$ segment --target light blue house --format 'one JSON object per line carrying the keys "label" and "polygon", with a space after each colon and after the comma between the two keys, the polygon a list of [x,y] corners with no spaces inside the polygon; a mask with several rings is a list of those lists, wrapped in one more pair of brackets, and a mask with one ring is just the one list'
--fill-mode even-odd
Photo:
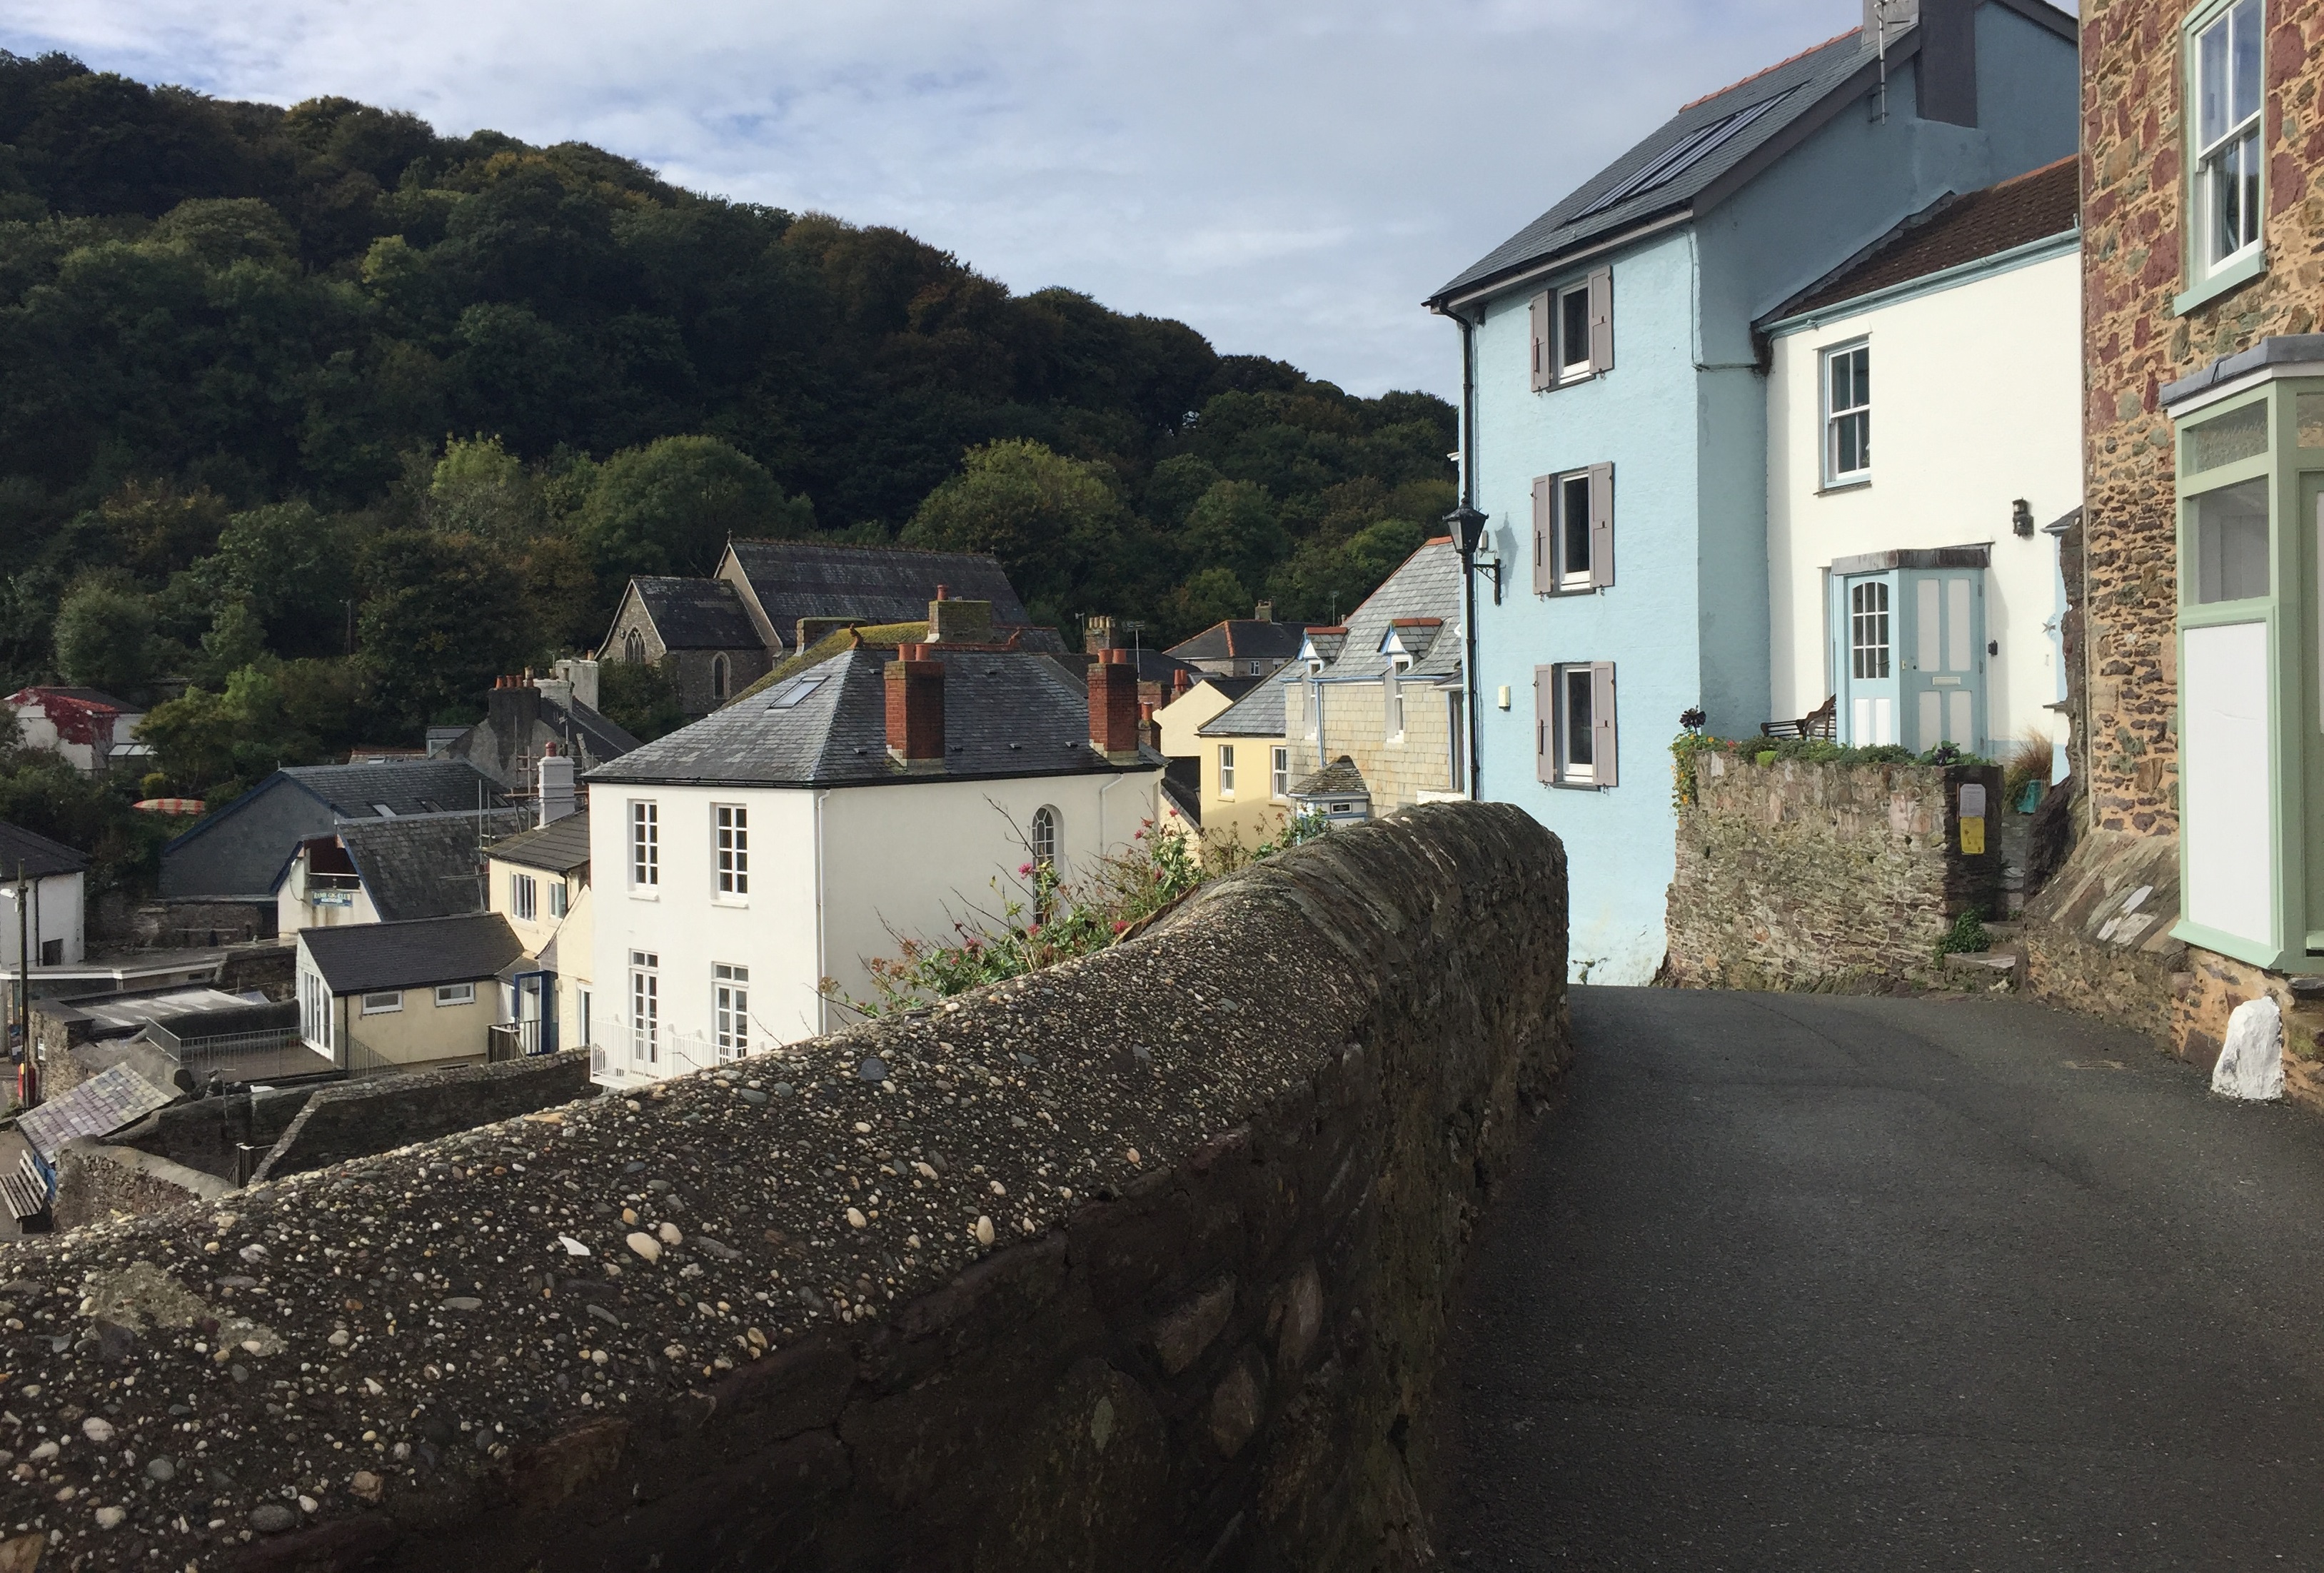
{"label": "light blue house", "polygon": [[[1766,358],[1752,323],[1945,196],[1969,191],[2073,153],[2079,126],[2076,21],[2037,0],[1868,0],[1865,25],[1686,106],[1615,162],[1446,285],[1427,303],[1462,326],[1464,365],[1463,508],[1476,510],[1474,786],[1481,798],[1521,803],[1565,839],[1572,879],[1572,959],[1576,980],[1642,984],[1659,968],[1675,845],[1668,743],[1695,707],[1720,736],[1755,735],[1769,716]],[[1849,385],[1834,394],[1853,410],[1862,391]]]}

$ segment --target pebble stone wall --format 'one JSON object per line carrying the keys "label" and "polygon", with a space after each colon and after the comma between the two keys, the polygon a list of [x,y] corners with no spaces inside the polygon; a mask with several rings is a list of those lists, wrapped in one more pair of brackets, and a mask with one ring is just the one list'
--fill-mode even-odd
{"label": "pebble stone wall", "polygon": [[1213,885],[1143,938],[980,994],[630,1096],[584,1102],[261,1187],[219,1202],[5,1249],[0,1273],[0,1567],[215,1569],[1123,1569],[1416,1568],[1431,1559],[1405,1458],[1472,1224],[1566,1049],[1564,861],[1556,839],[1511,806],[1433,805],[1334,835]]}

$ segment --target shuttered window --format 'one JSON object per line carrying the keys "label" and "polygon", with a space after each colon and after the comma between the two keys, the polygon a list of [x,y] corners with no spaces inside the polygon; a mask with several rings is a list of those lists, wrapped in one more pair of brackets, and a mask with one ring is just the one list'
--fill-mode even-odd
{"label": "shuttered window", "polygon": [[1571,284],[1535,296],[1529,305],[1530,348],[1533,391],[1539,392],[1588,380],[1610,370],[1614,363],[1612,269],[1601,267]]}
{"label": "shuttered window", "polygon": [[1533,489],[1533,582],[1536,594],[1584,591],[1610,587],[1614,582],[1613,513],[1613,466],[1601,464],[1535,479]]}
{"label": "shuttered window", "polygon": [[1618,750],[1616,722],[1617,701],[1614,664],[1609,662],[1577,662],[1536,667],[1535,681],[1537,780],[1561,786],[1610,788],[1618,782]]}
{"label": "shuttered window", "polygon": [[1554,385],[1550,358],[1550,320],[1552,296],[1544,292],[1535,296],[1529,303],[1530,352],[1530,387],[1533,392],[1541,392]]}

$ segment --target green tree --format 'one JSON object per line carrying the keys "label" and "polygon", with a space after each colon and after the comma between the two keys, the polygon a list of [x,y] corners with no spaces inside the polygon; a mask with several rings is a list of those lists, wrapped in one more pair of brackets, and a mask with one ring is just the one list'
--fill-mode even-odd
{"label": "green tree", "polygon": [[613,661],[601,663],[599,673],[600,712],[642,741],[650,741],[679,728],[687,720],[673,680],[661,666],[651,663]]}
{"label": "green tree", "polygon": [[154,615],[148,598],[120,575],[86,575],[69,589],[58,608],[52,635],[58,670],[67,683],[97,689],[125,699],[141,699],[154,671]]}
{"label": "green tree", "polygon": [[1268,569],[1287,551],[1289,541],[1278,521],[1273,502],[1265,489],[1249,481],[1220,480],[1208,488],[1190,509],[1179,532],[1179,545],[1194,562],[1228,568],[1246,585],[1262,582]]}
{"label": "green tree", "polygon": [[426,497],[426,517],[432,527],[449,532],[464,532],[504,543],[522,541],[540,532],[545,522],[538,490],[521,460],[507,452],[497,437],[480,437],[472,440],[453,440],[434,468]]}
{"label": "green tree", "polygon": [[964,458],[962,472],[928,494],[902,535],[906,544],[936,549],[991,553],[1000,558],[1022,597],[1056,605],[1068,598],[1090,566],[1117,544],[1128,514],[1105,467],[1067,458],[1034,440],[1003,440],[971,449]]}
{"label": "green tree", "polygon": [[782,538],[804,534],[813,528],[814,514],[807,498],[788,498],[761,465],[718,438],[700,436],[669,437],[615,454],[603,464],[579,516],[579,536],[604,583],[616,588],[632,575],[708,574],[715,567],[726,541],[733,538]]}
{"label": "green tree", "polygon": [[473,536],[399,529],[375,538],[364,552],[361,574],[365,597],[358,619],[359,655],[387,717],[412,729],[435,720],[471,715],[495,678],[539,662],[548,651],[540,631],[527,622],[521,582],[506,558]]}

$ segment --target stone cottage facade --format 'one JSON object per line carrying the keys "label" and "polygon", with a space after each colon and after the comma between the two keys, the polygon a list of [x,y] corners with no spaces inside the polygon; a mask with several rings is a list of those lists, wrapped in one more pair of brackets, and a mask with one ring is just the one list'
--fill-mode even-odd
{"label": "stone cottage facade", "polygon": [[[2300,631],[2317,586],[2313,530],[2290,528],[2295,461],[2324,462],[2292,429],[2287,384],[2271,461],[2237,455],[2282,478],[2264,597],[2221,599],[2197,584],[2181,550],[2182,523],[2192,542],[2206,479],[2191,445],[2199,421],[2242,393],[2257,400],[2277,373],[2324,374],[2324,341],[2310,340],[2324,304],[2324,125],[2318,102],[2324,6],[2319,0],[2119,0],[2085,14],[2082,35],[2086,504],[2080,570],[2085,580],[2077,709],[2088,717],[2072,762],[2088,791],[2084,839],[2036,906],[2031,971],[2037,989],[2168,1035],[2188,1059],[2215,1059],[2233,1005],[2265,991],[2293,1010],[2286,972],[2316,967],[2309,934],[2284,933],[2274,967],[2225,951],[2181,901],[2181,877],[2211,878],[2234,857],[2183,859],[2187,779],[2181,745],[2190,720],[2181,667],[2190,638],[2248,604],[2267,625],[2280,684],[2263,683],[2282,771],[2273,773],[2276,845],[2259,853],[2255,878],[2274,881],[2285,927],[2294,929],[2313,810],[2298,755],[2314,744],[2314,634]],[[2312,1053],[2317,1021],[2292,1018],[2291,1048]],[[2312,1079],[2286,1058],[2295,1091]]]}

